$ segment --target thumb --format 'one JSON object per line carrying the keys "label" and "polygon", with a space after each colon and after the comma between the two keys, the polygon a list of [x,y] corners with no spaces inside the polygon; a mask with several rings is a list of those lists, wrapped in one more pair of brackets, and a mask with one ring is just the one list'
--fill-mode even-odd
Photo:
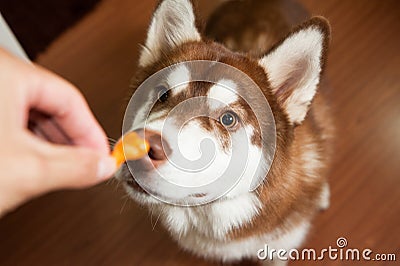
{"label": "thumb", "polygon": [[91,186],[99,183],[111,177],[116,170],[116,162],[110,155],[102,155],[91,149],[83,147],[64,146],[48,145],[52,148],[48,148],[43,162],[41,182],[44,189],[50,190],[66,188],[81,188]]}

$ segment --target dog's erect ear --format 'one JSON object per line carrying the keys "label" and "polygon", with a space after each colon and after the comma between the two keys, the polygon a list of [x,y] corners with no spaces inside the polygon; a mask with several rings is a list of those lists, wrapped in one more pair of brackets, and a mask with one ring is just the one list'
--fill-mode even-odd
{"label": "dog's erect ear", "polygon": [[291,123],[295,124],[299,124],[304,120],[310,104],[316,92],[324,65],[328,45],[330,36],[330,28],[328,23],[324,18],[314,17],[291,32],[285,39],[272,49],[269,53],[259,60],[259,64],[265,69],[272,87],[272,91],[276,96],[278,102],[286,112]]}
{"label": "dog's erect ear", "polygon": [[159,5],[154,14],[149,28],[146,42],[140,57],[139,64],[143,67],[148,65],[157,60],[163,51],[167,51],[189,41],[198,41],[202,39],[195,25],[195,17],[192,4],[190,0],[164,0]]}

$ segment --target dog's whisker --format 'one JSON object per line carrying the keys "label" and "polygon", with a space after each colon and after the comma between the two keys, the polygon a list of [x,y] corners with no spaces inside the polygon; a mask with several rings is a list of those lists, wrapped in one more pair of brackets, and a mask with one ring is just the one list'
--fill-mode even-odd
{"label": "dog's whisker", "polygon": [[130,198],[126,198],[122,206],[121,205],[120,214],[121,215],[129,199]]}
{"label": "dog's whisker", "polygon": [[117,141],[117,140],[110,137],[107,137],[108,141],[111,143],[116,143]]}
{"label": "dog's whisker", "polygon": [[158,215],[156,220],[153,226],[152,227],[152,231],[154,231],[157,224],[161,215],[161,211]]}
{"label": "dog's whisker", "polygon": [[111,149],[112,148],[113,148],[117,141],[117,140],[114,139],[110,137],[106,138],[108,139],[108,143]]}
{"label": "dog's whisker", "polygon": [[131,199],[129,198],[131,197],[127,194],[124,194],[126,195],[121,196],[121,200]]}
{"label": "dog's whisker", "polygon": [[109,179],[106,181],[107,186],[108,185],[110,185],[115,183],[116,182],[116,178],[113,177]]}

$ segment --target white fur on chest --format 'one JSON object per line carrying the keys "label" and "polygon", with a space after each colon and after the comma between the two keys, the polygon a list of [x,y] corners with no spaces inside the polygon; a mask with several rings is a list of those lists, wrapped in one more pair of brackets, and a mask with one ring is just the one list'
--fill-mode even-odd
{"label": "white fur on chest", "polygon": [[184,207],[166,206],[162,207],[162,221],[175,238],[178,239],[186,237],[189,235],[196,235],[201,238],[214,239],[222,241],[226,240],[227,234],[233,229],[238,228],[246,223],[250,222],[253,217],[257,214],[261,208],[261,203],[254,193],[247,193],[228,200],[223,200],[219,202],[215,202],[210,205],[195,207]]}
{"label": "white fur on chest", "polygon": [[197,208],[168,207],[162,209],[162,221],[171,233],[172,236],[182,248],[201,257],[225,261],[234,261],[246,258],[257,259],[257,251],[262,248],[267,244],[270,248],[278,249],[282,248],[287,249],[296,248],[301,244],[305,237],[309,227],[309,222],[303,222],[288,232],[282,232],[278,229],[270,233],[257,235],[237,240],[233,239],[229,239],[228,234],[235,228],[239,228],[251,220],[258,213],[261,208],[261,203],[257,197],[251,193],[232,199]]}
{"label": "white fur on chest", "polygon": [[243,259],[252,259],[257,260],[257,254],[259,250],[264,248],[267,244],[269,250],[275,249],[276,250],[283,249],[288,250],[298,248],[304,240],[308,231],[310,225],[308,221],[300,224],[289,232],[283,233],[279,229],[271,233],[254,236],[238,240],[221,241],[211,240],[207,238],[203,238],[196,234],[188,234],[181,238],[177,239],[178,243],[182,248],[195,254],[201,257],[224,261],[224,262],[239,261]]}

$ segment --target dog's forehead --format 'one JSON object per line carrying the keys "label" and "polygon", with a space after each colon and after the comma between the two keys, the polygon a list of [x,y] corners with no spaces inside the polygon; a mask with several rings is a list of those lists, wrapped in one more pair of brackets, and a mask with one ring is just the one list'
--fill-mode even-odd
{"label": "dog's forehead", "polygon": [[212,86],[208,92],[207,96],[212,99],[214,99],[221,102],[225,104],[231,104],[239,100],[238,90],[238,86],[233,80],[227,79],[222,79]]}
{"label": "dog's forehead", "polygon": [[[208,116],[218,121],[220,115],[229,110],[236,112],[245,124],[257,127],[257,123],[251,118],[255,115],[251,110],[250,106],[254,104],[259,107],[263,104],[261,100],[254,97],[249,97],[253,89],[258,89],[257,85],[250,79],[240,79],[235,71],[229,72],[229,70],[224,72],[222,66],[217,61],[210,64],[179,64],[170,67],[169,71],[164,77],[164,81],[170,90],[170,94],[167,106],[159,103],[157,111],[162,110],[166,111],[179,109],[179,111],[173,112],[173,117],[179,121],[199,116]],[[247,102],[247,99],[251,99],[253,103]],[[190,102],[190,104],[181,104],[185,102]]]}
{"label": "dog's forehead", "polygon": [[[169,72],[166,78],[166,82],[171,92],[172,97],[184,94],[189,97],[198,96],[204,96],[226,105],[231,104],[239,100],[239,91],[238,93],[239,82],[225,76],[221,72],[221,77],[216,76],[215,72],[209,68],[197,69],[193,69],[183,64],[172,68]],[[204,79],[200,80],[195,80],[191,77],[198,76],[199,76],[198,71],[202,71]],[[198,72],[196,74],[192,74],[193,70]],[[206,81],[208,77],[210,81]]]}
{"label": "dog's forehead", "polygon": [[173,95],[177,95],[183,92],[188,89],[189,85],[189,83],[187,83],[191,81],[191,74],[188,67],[184,65],[180,65],[172,68],[169,73],[166,79],[167,84],[169,89],[170,88]]}

